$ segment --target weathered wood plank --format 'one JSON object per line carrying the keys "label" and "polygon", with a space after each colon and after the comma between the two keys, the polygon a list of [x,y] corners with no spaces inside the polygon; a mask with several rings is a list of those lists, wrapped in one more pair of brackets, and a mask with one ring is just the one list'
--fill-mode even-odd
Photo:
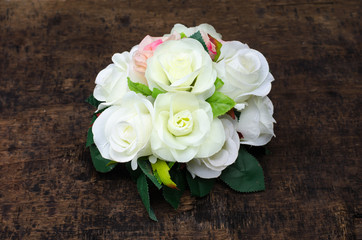
{"label": "weathered wood plank", "polygon": [[[360,21],[361,5],[358,0],[338,1],[251,1],[243,3],[239,1],[90,1],[0,1],[0,207],[1,211],[0,239],[188,239],[192,237],[203,239],[361,239],[362,200],[361,167],[361,95],[362,91],[361,72],[361,34]],[[239,40],[260,51],[266,56],[275,79],[270,97],[275,105],[276,137],[268,146],[272,154],[260,158],[265,173],[267,191],[253,194],[238,194],[218,183],[210,195],[199,200],[185,194],[179,210],[174,210],[166,204],[156,190],[152,190],[152,205],[159,219],[158,224],[149,220],[136,191],[136,187],[121,166],[108,174],[98,174],[92,167],[88,150],[84,148],[86,133],[93,109],[83,101],[93,92],[95,75],[110,63],[111,54],[128,50],[147,34],[157,36],[168,32],[177,21],[191,26],[206,22],[211,23],[226,40]]]}

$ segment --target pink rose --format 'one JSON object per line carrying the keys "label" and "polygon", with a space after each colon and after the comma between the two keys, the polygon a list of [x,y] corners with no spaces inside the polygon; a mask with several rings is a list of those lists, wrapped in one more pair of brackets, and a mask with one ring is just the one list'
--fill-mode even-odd
{"label": "pink rose", "polygon": [[[136,74],[140,77],[145,78],[144,75],[145,72],[147,67],[147,59],[153,56],[153,54],[157,47],[164,42],[170,40],[176,40],[180,39],[180,35],[178,34],[172,34],[172,35],[165,37],[152,37],[148,35],[141,41],[139,45],[137,50],[134,53],[132,57],[132,62],[133,70],[139,74]],[[141,81],[144,82],[146,81]]]}
{"label": "pink rose", "polygon": [[171,34],[179,33],[183,32],[186,36],[190,36],[198,31],[200,31],[202,37],[204,41],[209,52],[210,57],[213,59],[217,53],[216,50],[216,41],[223,43],[222,38],[222,36],[218,33],[216,31],[211,25],[207,24],[200,24],[199,26],[187,28],[187,27],[181,24],[175,24],[172,30],[171,29]]}

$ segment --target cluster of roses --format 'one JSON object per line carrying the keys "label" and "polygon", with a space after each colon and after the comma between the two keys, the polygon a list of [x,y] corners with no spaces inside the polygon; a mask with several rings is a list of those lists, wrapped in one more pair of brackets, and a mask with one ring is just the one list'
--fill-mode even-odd
{"label": "cluster of roses", "polygon": [[164,198],[177,209],[187,179],[192,195],[205,196],[212,188],[214,181],[218,177],[236,191],[245,192],[259,191],[264,189],[263,171],[255,158],[239,145],[262,146],[269,142],[274,135],[273,128],[273,104],[267,96],[271,89],[271,83],[274,79],[270,73],[268,64],[264,56],[259,52],[238,41],[223,41],[221,36],[211,25],[205,24],[189,28],[177,23],[169,34],[159,37],[147,36],[129,52],[117,53],[112,56],[112,62],[96,76],[96,87],[88,102],[97,107],[87,138],[94,166],[99,172],[108,172],[118,163],[125,163],[133,178],[137,180],[137,188],[151,219],[158,220],[150,206],[147,178],[160,190],[164,184],[163,192]]}
{"label": "cluster of roses", "polygon": [[97,110],[100,114],[93,123],[92,130],[94,142],[102,157],[111,161],[123,163],[130,162],[133,170],[137,169],[137,159],[146,156],[152,165],[159,161],[185,163],[190,175],[208,179],[219,177],[223,170],[236,161],[241,144],[261,146],[269,142],[273,136],[273,105],[267,95],[270,91],[273,77],[270,73],[268,64],[264,56],[259,52],[238,41],[223,41],[221,36],[211,25],[205,24],[189,28],[177,23],[169,34],[159,37],[146,36],[139,45],[134,46],[130,52],[117,53],[113,55],[111,63],[96,76],[96,85],[93,95],[100,103]]}

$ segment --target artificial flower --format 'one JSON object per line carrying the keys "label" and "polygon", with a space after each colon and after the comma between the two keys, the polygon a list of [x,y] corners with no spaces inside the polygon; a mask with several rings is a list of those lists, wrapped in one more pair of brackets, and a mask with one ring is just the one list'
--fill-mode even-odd
{"label": "artificial flower", "polygon": [[211,156],[220,150],[225,141],[225,135],[223,126],[221,120],[217,118],[213,118],[212,110],[209,104],[203,100],[188,92],[181,92],[177,93],[167,93],[158,95],[155,101],[154,106],[153,130],[151,138],[151,146],[154,155],[163,160],[174,162],[187,162],[194,158],[207,157]]}
{"label": "artificial flower", "polygon": [[127,92],[123,98],[121,104],[112,106],[103,111],[95,121],[92,127],[94,138],[94,142],[96,145],[103,158],[123,163],[132,161],[132,168],[137,169],[137,158],[143,156],[151,155],[151,150],[149,141],[152,130],[152,121],[153,107],[151,102],[145,97],[140,94],[137,94],[133,92]]}
{"label": "artificial flower", "polygon": [[268,97],[260,97],[254,96],[247,101],[247,106],[240,113],[239,120],[237,125],[237,129],[242,135],[241,143],[254,146],[261,146],[267,144],[271,139],[274,135],[273,124],[276,122],[272,115],[273,115],[273,105],[271,101]]}
{"label": "artificial flower", "polygon": [[190,92],[205,99],[209,97],[213,94],[215,88],[213,83],[216,79],[216,72],[212,65],[212,61],[200,42],[191,38],[185,38],[178,40],[169,40],[158,46],[151,57],[147,60],[147,68],[145,74],[148,84],[151,90],[157,88],[169,92]]}
{"label": "artificial flower", "polygon": [[236,103],[235,109],[241,110],[244,106],[247,99],[252,96],[266,96],[270,91],[271,87],[271,83],[274,79],[271,73],[270,75],[268,62],[262,54],[256,50],[250,49],[247,45],[237,41],[232,41],[228,42],[224,42],[221,48],[220,56],[218,60],[214,65],[219,77],[223,80],[224,84],[220,91],[232,98]]}
{"label": "artificial flower", "polygon": [[223,125],[225,133],[225,141],[222,147],[218,152],[211,156],[204,158],[196,158],[187,163],[187,167],[188,171],[193,175],[191,176],[196,176],[207,179],[219,177],[224,169],[230,165],[234,163],[237,157],[240,146],[240,140],[237,132],[235,128],[236,122],[228,116],[225,116],[220,119]]}

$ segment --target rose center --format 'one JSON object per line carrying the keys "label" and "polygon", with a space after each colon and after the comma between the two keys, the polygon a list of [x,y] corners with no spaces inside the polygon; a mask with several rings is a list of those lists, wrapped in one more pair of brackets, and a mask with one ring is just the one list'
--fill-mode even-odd
{"label": "rose center", "polygon": [[250,74],[258,70],[260,66],[260,62],[258,58],[255,54],[250,53],[246,53],[248,54],[240,55],[237,58],[232,60],[230,64],[234,68],[238,71],[239,71],[245,74]]}
{"label": "rose center", "polygon": [[175,136],[183,136],[188,134],[192,132],[193,126],[193,121],[191,112],[188,110],[184,110],[175,114],[169,118],[168,123],[168,130]]}
{"label": "rose center", "polygon": [[171,58],[169,64],[168,62],[168,67],[167,71],[168,71],[170,77],[169,82],[170,80],[171,84],[189,74],[193,72],[192,65],[192,59],[190,55],[188,54],[182,53],[176,55]]}
{"label": "rose center", "polygon": [[118,125],[115,134],[119,136],[117,136],[118,140],[117,142],[118,142],[120,146],[125,148],[132,144],[136,138],[136,132],[135,132],[133,127],[127,123],[123,122]]}

